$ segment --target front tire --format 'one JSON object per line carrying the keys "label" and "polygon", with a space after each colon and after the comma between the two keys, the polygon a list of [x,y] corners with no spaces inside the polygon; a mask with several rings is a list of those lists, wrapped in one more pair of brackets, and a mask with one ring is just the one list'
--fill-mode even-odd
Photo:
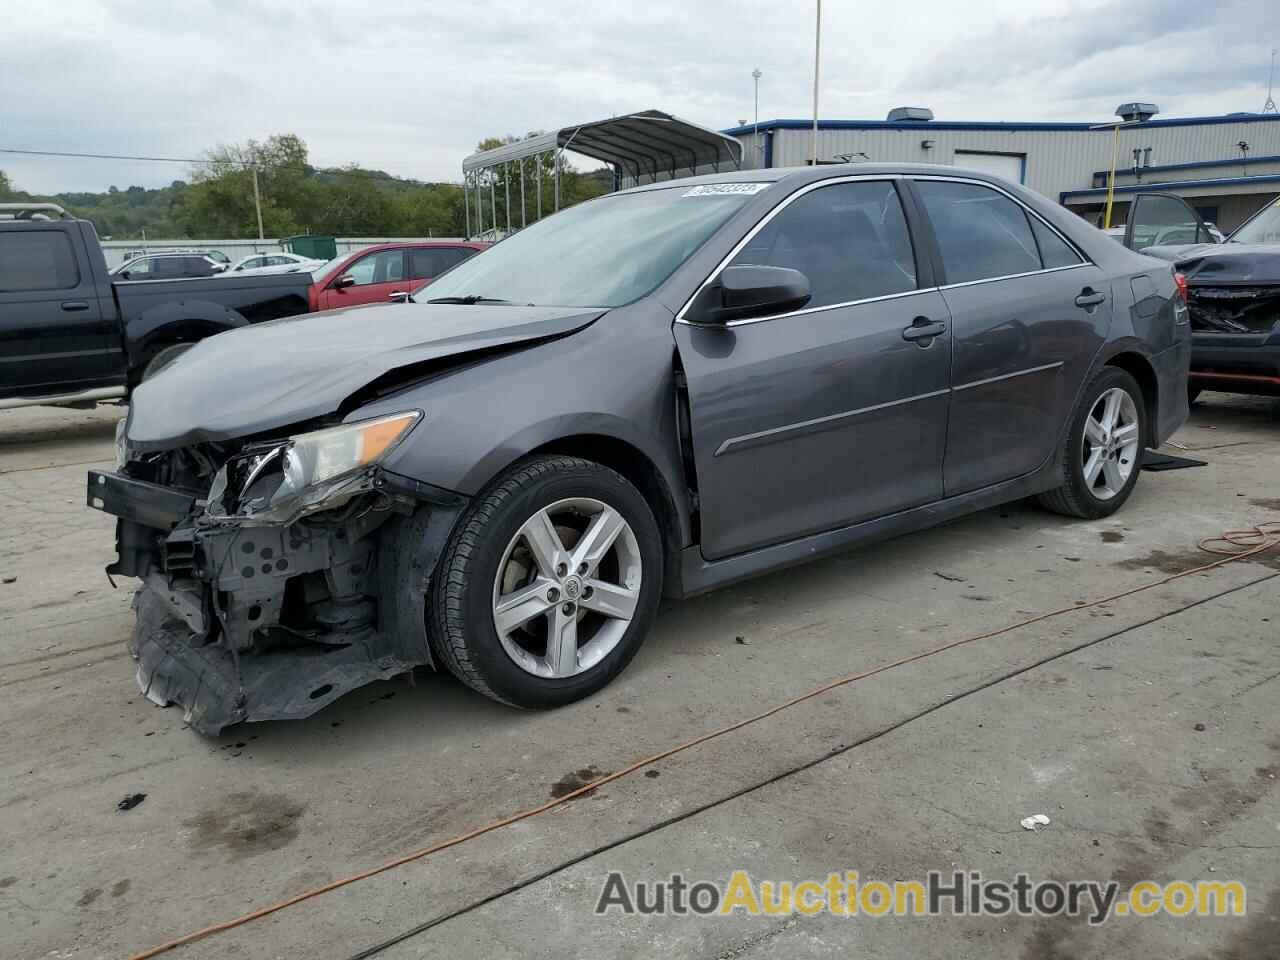
{"label": "front tire", "polygon": [[1038,503],[1053,512],[1083,519],[1099,519],[1115,513],[1129,497],[1137,481],[1149,433],[1145,403],[1141,390],[1132,375],[1117,367],[1103,367],[1089,383],[1077,407],[1060,456],[1063,474],[1061,486],[1038,496]]}
{"label": "front tire", "polygon": [[567,456],[539,456],[515,465],[480,494],[455,531],[433,579],[427,621],[435,653],[453,674],[478,692],[511,705],[528,708],[556,708],[590,695],[610,682],[634,657],[655,619],[662,586],[663,550],[657,523],[645,498],[620,474],[599,464]]}

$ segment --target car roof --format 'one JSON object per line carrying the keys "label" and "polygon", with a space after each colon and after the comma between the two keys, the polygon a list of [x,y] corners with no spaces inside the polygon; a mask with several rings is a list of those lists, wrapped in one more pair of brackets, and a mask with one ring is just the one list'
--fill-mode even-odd
{"label": "car roof", "polygon": [[747,182],[752,183],[811,182],[826,179],[858,176],[953,176],[999,184],[1008,183],[1000,178],[985,172],[947,164],[851,162],[840,163],[746,170],[735,170],[640,185],[619,193],[643,192],[651,190],[721,183]]}

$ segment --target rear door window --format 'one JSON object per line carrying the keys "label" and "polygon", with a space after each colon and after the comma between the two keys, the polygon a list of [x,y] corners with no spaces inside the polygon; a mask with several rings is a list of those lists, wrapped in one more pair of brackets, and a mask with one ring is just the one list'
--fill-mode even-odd
{"label": "rear door window", "polygon": [[440,275],[475,252],[468,248],[444,247],[440,248],[421,248],[409,250],[410,266],[410,275],[412,279],[430,279]]}
{"label": "rear door window", "polygon": [[894,185],[887,181],[861,181],[828,185],[801,195],[777,214],[736,256],[731,265],[765,265],[797,269],[809,279],[813,295],[806,308],[828,306],[916,290],[917,283],[913,250],[903,211]]}
{"label": "rear door window", "polygon": [[79,285],[80,278],[71,243],[66,234],[56,230],[35,230],[0,234],[0,293],[73,289]]}
{"label": "rear door window", "polygon": [[1021,206],[995,190],[975,184],[940,181],[918,181],[916,185],[932,225],[942,259],[946,283],[951,284],[1003,277],[1042,270],[1040,254],[1027,216]]}

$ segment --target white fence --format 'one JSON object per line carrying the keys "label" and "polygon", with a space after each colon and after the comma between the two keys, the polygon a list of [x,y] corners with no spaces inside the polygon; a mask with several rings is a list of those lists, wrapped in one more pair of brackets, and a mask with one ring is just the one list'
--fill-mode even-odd
{"label": "white fence", "polygon": [[[258,252],[277,252],[282,250],[281,240],[276,238],[260,239],[186,239],[176,240],[166,239],[142,241],[136,240],[111,240],[101,241],[108,268],[113,268],[132,256],[145,252],[155,253],[182,250],[219,251],[232,262]],[[375,244],[394,242],[434,240],[448,241],[462,238],[432,237],[360,237],[356,238],[336,238],[337,253],[341,255]]]}

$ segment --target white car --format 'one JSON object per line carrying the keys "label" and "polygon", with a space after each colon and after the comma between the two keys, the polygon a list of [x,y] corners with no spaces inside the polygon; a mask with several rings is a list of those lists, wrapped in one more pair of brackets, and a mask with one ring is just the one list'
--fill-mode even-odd
{"label": "white car", "polygon": [[267,253],[257,253],[243,258],[235,263],[226,273],[230,274],[277,274],[299,272],[310,272],[323,265],[324,261],[285,252],[271,252]]}
{"label": "white car", "polygon": [[[1195,225],[1171,225],[1164,228],[1148,228],[1145,237],[1135,237],[1135,248],[1140,249],[1155,245],[1169,245],[1192,244],[1198,242]],[[1225,243],[1226,237],[1214,223],[1205,223],[1213,243]],[[1108,235],[1123,244],[1127,227],[1122,224],[1105,230]]]}

